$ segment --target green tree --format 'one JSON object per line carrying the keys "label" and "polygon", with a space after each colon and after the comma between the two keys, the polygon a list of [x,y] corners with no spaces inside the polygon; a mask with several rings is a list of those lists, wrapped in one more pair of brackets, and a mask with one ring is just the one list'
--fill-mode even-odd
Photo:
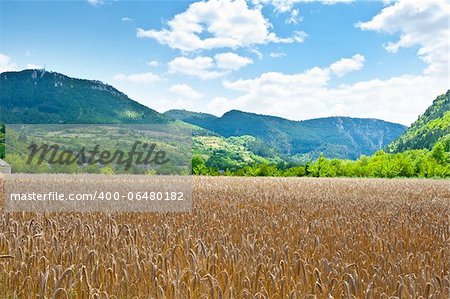
{"label": "green tree", "polygon": [[274,165],[265,164],[261,164],[258,168],[256,172],[256,176],[278,176],[278,171],[276,166]]}
{"label": "green tree", "polygon": [[205,164],[205,161],[202,156],[198,155],[194,155],[192,159],[192,173],[195,175],[204,175],[208,174],[208,170]]}
{"label": "green tree", "polygon": [[447,159],[444,144],[440,142],[439,142],[437,143],[436,143],[431,152],[431,156],[440,164],[442,164],[445,162],[447,162]]}

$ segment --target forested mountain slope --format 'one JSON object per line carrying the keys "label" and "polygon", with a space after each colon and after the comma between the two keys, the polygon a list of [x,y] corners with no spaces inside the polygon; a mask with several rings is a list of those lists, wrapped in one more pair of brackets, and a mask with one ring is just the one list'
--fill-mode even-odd
{"label": "forested mountain slope", "polygon": [[164,114],[171,118],[181,120],[207,129],[225,137],[249,135],[259,139],[282,154],[292,156],[302,156],[308,159],[317,157],[321,153],[328,157],[357,159],[361,154],[370,155],[382,148],[394,140],[406,130],[405,126],[374,119],[366,119],[343,117],[332,117],[299,121],[294,121],[272,116],[261,115],[234,110],[229,111],[219,118],[212,115],[181,110],[170,110]]}
{"label": "forested mountain slope", "polygon": [[396,140],[391,143],[388,147],[389,152],[400,152],[411,149],[430,149],[439,141],[445,138],[450,138],[450,89],[446,93],[439,96],[434,100],[432,105],[427,109],[409,129]]}
{"label": "forested mountain slope", "polygon": [[163,123],[169,121],[165,116],[133,100],[113,87],[98,81],[72,78],[59,73],[42,70],[25,70],[18,72],[5,72],[0,75],[0,123],[42,123],[46,124],[63,123],[104,123],[108,124],[117,123]]}

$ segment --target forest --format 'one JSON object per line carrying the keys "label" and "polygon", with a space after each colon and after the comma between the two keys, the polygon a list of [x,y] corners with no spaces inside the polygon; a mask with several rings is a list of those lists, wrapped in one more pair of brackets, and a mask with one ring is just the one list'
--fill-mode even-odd
{"label": "forest", "polygon": [[[450,178],[450,138],[444,138],[435,144],[432,149],[417,149],[396,153],[392,153],[382,150],[377,151],[373,156],[362,155],[358,160],[338,159],[331,159],[322,155],[316,160],[301,164],[292,162],[281,161],[277,163],[273,162],[253,162],[245,164],[235,164],[229,162],[236,158],[229,152],[213,155],[206,159],[202,155],[194,154],[192,161],[192,175],[221,176],[242,176],[255,177],[262,176],[285,177],[356,177],[379,178],[396,178],[400,177],[407,178]],[[6,161],[14,166],[15,172],[43,173],[50,172],[76,173],[80,172],[112,174],[117,173],[122,173],[121,169],[117,168],[113,165],[105,165],[101,167],[86,166],[81,168],[76,165],[63,166],[47,165],[29,165],[25,163],[25,157],[15,154],[6,156]],[[156,171],[147,171],[146,174],[165,174],[164,169]],[[0,153],[4,155],[4,146],[2,145]]]}
{"label": "forest", "polygon": [[445,138],[435,144],[431,150],[424,149],[410,150],[398,153],[389,153],[382,150],[378,151],[372,156],[368,156],[362,155],[358,160],[329,159],[322,155],[317,160],[300,165],[292,163],[281,162],[277,164],[263,163],[257,163],[241,167],[229,168],[220,168],[221,160],[225,161],[223,165],[226,165],[226,157],[211,157],[206,161],[199,155],[193,156],[192,169],[192,173],[198,175],[253,176],[303,177],[358,177],[381,178],[394,178],[399,177],[410,178],[414,177],[423,178],[446,178],[450,177],[450,138]]}

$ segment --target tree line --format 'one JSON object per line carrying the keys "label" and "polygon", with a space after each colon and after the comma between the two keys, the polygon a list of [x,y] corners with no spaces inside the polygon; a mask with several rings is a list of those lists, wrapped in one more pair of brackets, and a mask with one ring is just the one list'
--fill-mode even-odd
{"label": "tree line", "polygon": [[[394,178],[399,177],[410,178],[414,177],[425,178],[450,178],[450,137],[439,140],[431,149],[408,150],[398,153],[389,153],[381,150],[370,156],[362,156],[356,160],[330,159],[322,155],[316,160],[301,165],[291,162],[282,162],[274,163],[266,162],[245,164],[245,163],[236,164],[236,156],[220,155],[212,155],[207,159],[197,154],[192,157],[192,174],[215,176],[221,175],[230,176],[250,176],[301,177],[357,177],[380,178]],[[50,169],[48,165],[26,165],[23,157],[12,154],[5,159],[19,172],[43,173],[50,172],[78,173],[80,169],[76,165],[63,168],[54,167]],[[103,173],[110,174],[119,172],[108,164],[103,167],[90,167],[80,170],[84,172]],[[5,151],[4,141],[5,131],[4,126],[0,126],[0,158],[4,159]],[[136,173],[157,174],[171,173],[169,169],[163,171],[136,171]]]}
{"label": "tree line", "polygon": [[291,177],[358,177],[381,178],[394,178],[399,177],[410,178],[414,177],[425,178],[450,178],[450,138],[437,142],[431,150],[422,149],[420,150],[409,150],[399,153],[388,153],[382,150],[377,152],[371,156],[362,156],[356,160],[329,159],[322,155],[315,161],[300,165],[284,162],[276,163],[260,163],[247,165],[240,167],[220,167],[219,163],[214,159],[214,163],[210,163],[210,158],[206,160],[201,155],[194,155],[192,163],[192,173],[196,175],[207,175],[246,176],[268,176]]}

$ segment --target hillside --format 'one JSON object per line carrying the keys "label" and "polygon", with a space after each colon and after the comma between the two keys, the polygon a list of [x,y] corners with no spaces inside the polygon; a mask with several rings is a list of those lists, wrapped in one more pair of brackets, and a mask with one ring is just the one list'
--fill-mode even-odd
{"label": "hillside", "polygon": [[86,80],[73,78],[54,72],[47,72],[43,70],[25,70],[18,72],[7,72],[0,74],[0,123],[80,123],[163,123],[167,122],[167,118],[161,114],[131,99],[113,87],[98,81]]}
{"label": "hillside", "polygon": [[369,155],[384,147],[406,131],[404,126],[373,119],[360,119],[344,117],[334,117],[301,121],[293,121],[277,117],[261,115],[232,110],[219,117],[213,115],[182,110],[170,110],[163,115],[131,99],[113,87],[98,81],[71,78],[62,74],[40,70],[25,70],[18,72],[7,72],[0,74],[0,123],[92,123],[104,124],[125,123],[167,123],[174,119],[193,125],[194,136],[213,136],[225,138],[240,136],[250,136],[254,138],[243,143],[243,147],[234,146],[235,141],[210,139],[219,144],[228,144],[221,149],[211,149],[207,146],[210,142],[198,142],[199,147],[194,151],[208,155],[215,155],[225,150],[227,159],[233,154],[230,150],[244,149],[238,153],[241,157],[247,157],[277,159],[281,157],[287,160],[305,161],[317,158],[322,153],[328,157],[356,159],[362,154]]}
{"label": "hillside", "polygon": [[211,124],[218,119],[218,117],[210,114],[197,112],[193,112],[185,110],[181,110],[173,109],[163,113],[168,118],[176,120],[180,120],[197,126],[205,128],[210,127],[210,123]]}
{"label": "hillside", "polygon": [[[188,122],[172,121],[175,117],[167,117],[151,109],[132,100],[113,87],[98,81],[71,78],[60,73],[37,70],[25,70],[20,72],[7,72],[0,74],[0,123],[15,124],[111,124],[122,123],[127,124],[146,123],[151,124],[169,123],[176,128],[186,130],[191,129],[194,137],[193,148],[195,154],[201,154],[206,160],[213,156],[215,163],[226,163],[234,166],[257,161],[266,161],[279,157],[270,151],[263,151],[264,147],[252,138],[225,138],[203,128],[193,125]],[[0,126],[0,158],[4,158],[4,126]],[[255,152],[262,153],[262,157]]]}
{"label": "hillside", "polygon": [[257,138],[284,155],[293,156],[301,160],[315,159],[321,152],[328,157],[357,159],[361,154],[370,155],[381,149],[394,140],[406,130],[405,126],[374,119],[363,119],[344,117],[333,117],[300,121],[292,121],[278,117],[261,115],[234,110],[228,112],[219,118],[211,115],[180,110],[171,110],[164,114],[169,117],[185,121],[207,129],[225,137],[248,135]]}
{"label": "hillside", "polygon": [[410,149],[431,149],[436,142],[445,138],[450,138],[450,89],[446,93],[439,96],[435,99],[431,105],[406,132],[388,146],[388,150],[391,152],[401,152]]}

